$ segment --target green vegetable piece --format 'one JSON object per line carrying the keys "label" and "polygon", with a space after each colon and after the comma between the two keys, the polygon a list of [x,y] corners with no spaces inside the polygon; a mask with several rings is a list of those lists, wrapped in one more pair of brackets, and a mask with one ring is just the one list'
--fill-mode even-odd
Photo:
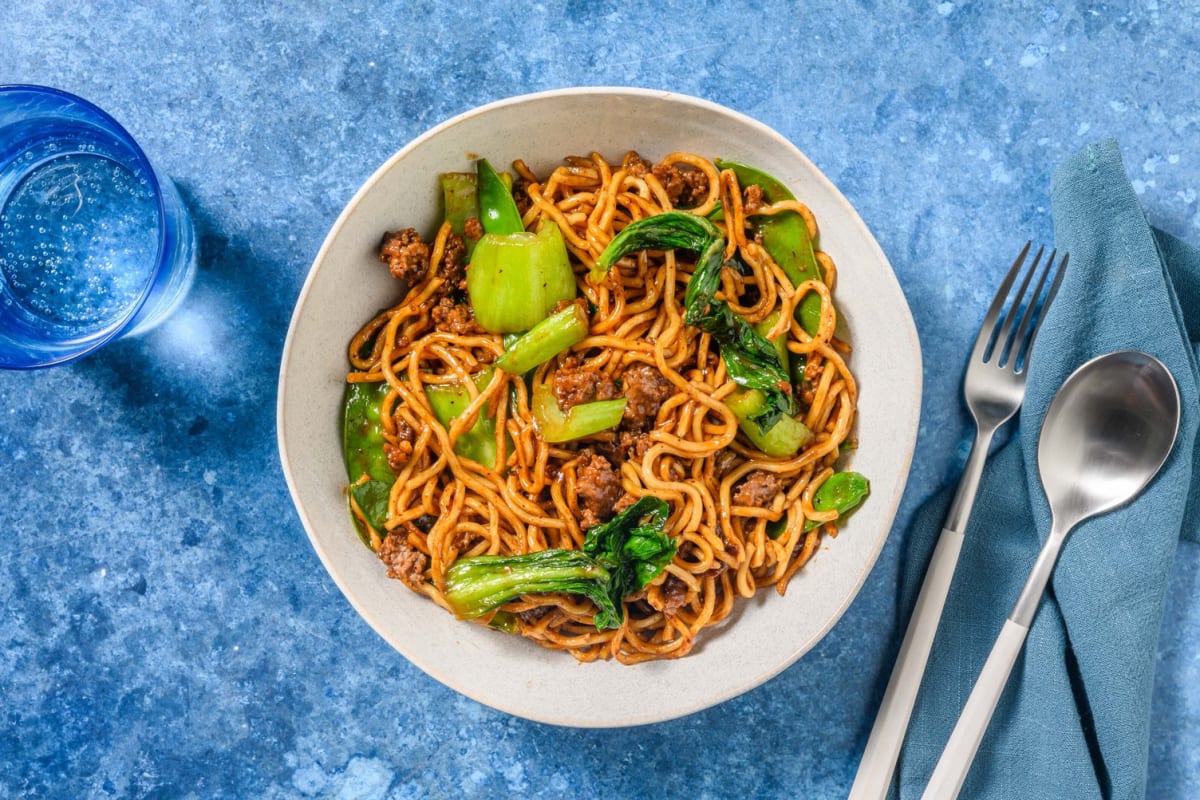
{"label": "green vegetable piece", "polygon": [[[388,515],[390,492],[393,481],[385,482],[377,480],[370,480],[359,484],[355,484],[350,487],[350,494],[370,526],[378,533],[383,532],[386,520]],[[365,543],[370,544],[370,538],[364,530],[358,532]]]}
{"label": "green vegetable piece", "polygon": [[[377,532],[382,531],[387,517],[389,492],[395,477],[383,449],[384,441],[381,414],[382,404],[390,389],[386,382],[374,383],[351,383],[346,385],[343,400],[343,425],[342,438],[344,459],[350,486],[349,492],[370,526]],[[362,528],[360,519],[354,517],[355,528],[363,542],[370,546],[371,538],[368,532]],[[369,480],[359,483],[365,475]]]}
{"label": "green vegetable piece", "polygon": [[636,221],[627,226],[613,239],[597,261],[597,269],[602,275],[620,258],[629,252],[642,249],[686,249],[700,253],[685,292],[685,322],[709,333],[717,343],[730,378],[744,388],[762,390],[764,403],[757,407],[751,420],[765,434],[783,417],[795,412],[788,373],[773,344],[714,295],[719,287],[725,241],[719,230],[707,219],[685,212],[669,212]]}
{"label": "green vegetable piece", "polygon": [[649,496],[642,499],[608,522],[588,529],[582,551],[556,549],[515,556],[480,556],[460,559],[447,570],[445,598],[452,611],[460,618],[474,618],[492,611],[510,600],[525,594],[558,593],[578,594],[589,598],[597,607],[594,622],[598,630],[619,628],[624,619],[623,598],[658,576],[674,556],[675,542],[663,532],[668,513],[666,502]]}
{"label": "green vegetable piece", "polygon": [[[790,355],[786,347],[787,335],[787,329],[773,339],[769,339],[774,347],[780,362],[786,372],[791,376],[791,370],[789,365]],[[754,330],[766,339],[769,333],[779,320],[782,314],[781,309],[777,309],[762,320],[754,324]]]}
{"label": "green vegetable piece", "polygon": [[384,442],[381,414],[382,404],[389,391],[389,385],[385,382],[375,383],[347,383],[343,398],[343,449],[348,478],[351,483],[357,482],[364,474],[373,479],[390,483],[394,481],[395,475],[388,464],[383,448]]}
{"label": "green vegetable piece", "polygon": [[738,389],[726,397],[724,403],[737,415],[739,428],[759,450],[770,456],[780,458],[792,456],[813,438],[813,433],[799,420],[789,415],[784,415],[767,431],[763,432],[753,420],[761,411],[766,399],[762,391]]}
{"label": "green vegetable piece", "polygon": [[[459,436],[455,443],[454,450],[458,455],[472,460],[490,469],[496,469],[497,452],[495,418],[487,415],[485,409],[480,411],[473,426]],[[426,387],[426,394],[436,418],[448,431],[451,423],[465,412],[472,399],[466,387],[459,384],[447,384]],[[472,377],[477,389],[482,392],[492,380],[493,370],[488,369]]]}
{"label": "green vegetable piece", "polygon": [[[819,487],[813,497],[813,508],[817,511],[837,510],[840,518],[860,504],[869,493],[869,482],[866,477],[856,472],[845,471],[833,474]],[[821,524],[810,520],[806,528]]]}
{"label": "green vegetable piece", "polygon": [[[759,218],[755,223],[764,247],[796,287],[805,280],[822,278],[807,225],[799,214],[789,211]],[[742,189],[753,184],[760,187],[767,202],[772,203],[795,199],[794,194],[780,181],[756,168],[737,162],[717,159],[713,162],[721,170],[732,169]],[[814,336],[819,328],[821,311],[820,295],[810,292],[801,300],[795,315],[807,333]]]}
{"label": "green vegetable piece", "polygon": [[588,316],[579,303],[572,303],[569,307],[542,320],[525,334],[506,346],[505,352],[496,362],[496,366],[512,374],[522,375],[586,338],[588,331]]}
{"label": "green vegetable piece", "polygon": [[[840,472],[830,476],[813,497],[813,506],[815,510],[824,511],[835,509],[839,511],[839,520],[859,505],[869,493],[869,482],[863,475],[852,472]],[[779,520],[768,523],[766,529],[768,536],[773,539],[777,538],[786,530],[787,516]],[[805,533],[823,524],[814,520],[806,520],[803,527]]]}
{"label": "green vegetable piece", "polygon": [[556,223],[546,223],[535,233],[522,231],[505,235],[487,233],[476,243],[467,273],[467,288],[471,306],[480,325],[491,333],[521,333],[529,330],[551,313],[559,301],[575,299],[576,284],[563,237]]}
{"label": "green vegetable piece", "polygon": [[606,589],[611,579],[608,572],[582,551],[556,549],[515,556],[479,556],[460,559],[447,570],[444,596],[454,615],[464,619],[476,618],[521,595],[558,592],[583,595],[589,598],[606,614],[616,614]]}
{"label": "green vegetable piece", "polygon": [[477,187],[477,176],[472,173],[443,173],[440,177],[443,196],[444,220],[450,223],[453,231],[463,238],[469,258],[474,249],[475,241],[465,235],[465,222],[472,218],[479,219],[481,215]]}
{"label": "green vegetable piece", "polygon": [[497,611],[487,625],[492,628],[507,633],[518,633],[519,627],[516,615],[511,612],[503,611]]}
{"label": "green vegetable piece", "polygon": [[505,235],[525,231],[521,216],[509,188],[486,159],[481,158],[477,163],[478,192],[481,224],[486,234]]}
{"label": "green vegetable piece", "polygon": [[556,443],[570,441],[615,427],[621,422],[626,404],[626,398],[577,404],[564,413],[559,407],[555,395],[548,384],[538,384],[533,387],[531,402],[531,410],[539,435],[547,442]]}
{"label": "green vegetable piece", "polygon": [[643,496],[632,506],[609,521],[593,527],[586,532],[583,550],[609,571],[611,582],[608,592],[618,613],[611,618],[607,617],[607,608],[597,614],[595,622],[598,629],[617,628],[622,624],[622,599],[655,579],[671,561],[676,553],[676,542],[663,532],[669,513],[667,502],[652,496]]}

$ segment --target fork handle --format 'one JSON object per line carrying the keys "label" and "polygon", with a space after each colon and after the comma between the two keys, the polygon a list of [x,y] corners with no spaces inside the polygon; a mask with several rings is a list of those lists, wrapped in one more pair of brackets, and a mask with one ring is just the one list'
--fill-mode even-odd
{"label": "fork handle", "polygon": [[960,482],[929,564],[882,701],[874,722],[848,800],[882,800],[887,794],[919,690],[962,546],[964,535],[996,426],[979,426]]}
{"label": "fork handle", "polygon": [[963,533],[945,527],[938,540],[871,732],[849,798],[853,800],[872,800],[886,796],[919,689],[964,539]]}

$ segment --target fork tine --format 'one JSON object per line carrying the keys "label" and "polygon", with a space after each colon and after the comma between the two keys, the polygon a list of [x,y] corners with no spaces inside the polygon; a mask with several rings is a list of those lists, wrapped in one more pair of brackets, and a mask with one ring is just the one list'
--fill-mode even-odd
{"label": "fork tine", "polygon": [[998,326],[997,324],[1009,292],[1016,278],[1020,274],[1022,266],[1033,242],[1027,241],[1014,262],[997,291],[993,301],[980,327],[979,333],[971,355],[971,361],[986,361]]}
{"label": "fork tine", "polygon": [[1003,367],[1009,366],[1008,356],[1016,336],[1022,303],[1033,276],[1037,271],[1044,252],[1044,247],[1040,247],[1020,284],[1019,288],[1008,306],[1003,319],[997,326],[997,334],[994,347],[989,355],[989,360],[994,360],[996,366]]}
{"label": "fork tine", "polygon": [[[1052,269],[1056,253],[1056,248],[1051,253],[1042,270],[1033,292],[1019,321],[1014,328],[1006,349],[997,363],[1011,364],[1014,372],[1021,372],[1023,367],[1022,355],[1028,351],[1025,345],[1031,333],[1031,323],[1034,331],[1041,320],[1039,300],[1048,275]],[[1037,266],[1036,261],[1025,282],[1028,282]],[[1016,311],[1016,306],[1014,306],[1014,316]],[[1033,321],[1036,313],[1037,319]]]}
{"label": "fork tine", "polygon": [[[1037,317],[1031,325],[1027,324],[1034,307],[1032,302],[1022,322],[1022,338],[1026,340],[1018,352],[1014,354],[1016,371],[1023,371],[1027,363],[1038,332],[1048,310],[1056,295],[1066,270],[1069,260],[1069,253],[1064,253],[1048,291],[1037,312]],[[1038,287],[1034,295],[1034,301],[1040,295],[1042,286],[1051,270],[1056,251],[1053,251],[1039,282]]]}

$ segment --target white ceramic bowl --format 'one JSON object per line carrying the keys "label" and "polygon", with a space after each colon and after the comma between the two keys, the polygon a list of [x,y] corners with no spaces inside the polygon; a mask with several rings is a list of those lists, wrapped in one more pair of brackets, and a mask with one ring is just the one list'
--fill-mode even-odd
{"label": "white ceramic bowl", "polygon": [[[313,264],[294,311],[281,363],[277,426],[282,465],[299,515],[321,560],[346,597],[370,625],[401,654],[437,680],[482,703],[519,716],[557,724],[593,727],[643,724],[688,714],[748,691],[784,669],[817,643],[843,614],[865,580],[890,529],[905,484],[918,425],[921,378],[920,348],[909,309],[887,260],[865,225],[840,193],[792,143],[759,122],[712,103],[672,93],[620,88],[576,88],[523,96],[480,107],[437,126],[398,151],[360,189],[336,221]],[[745,603],[719,628],[704,633],[691,654],[680,660],[624,666],[614,662],[579,664],[568,654],[545,650],[526,640],[459,621],[386,575],[383,566],[356,536],[347,512],[339,424],[347,343],[360,325],[396,296],[395,284],[375,258],[382,232],[410,225],[431,234],[439,221],[438,173],[470,170],[478,154],[499,165],[521,158],[541,174],[564,156],[597,151],[614,160],[632,148],[654,161],[675,149],[757,165],[784,181],[814,211],[821,229],[821,245],[838,263],[837,305],[848,325],[854,350],[850,365],[860,383],[859,441],[850,465],[871,478],[872,494],[835,540],[826,540],[812,561],[793,579],[784,598],[769,590]]]}

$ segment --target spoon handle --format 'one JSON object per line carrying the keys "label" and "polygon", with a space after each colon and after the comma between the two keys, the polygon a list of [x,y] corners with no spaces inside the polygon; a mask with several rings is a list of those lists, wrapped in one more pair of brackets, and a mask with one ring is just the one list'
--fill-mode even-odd
{"label": "spoon handle", "polygon": [[989,655],[934,770],[922,800],[953,800],[958,796],[1015,663],[1022,650],[1031,625],[1055,566],[1063,543],[1074,523],[1061,524],[1059,517],[1055,516],[1047,539],[1040,550],[1024,586]]}
{"label": "spoon handle", "polygon": [[936,766],[921,800],[953,800],[958,796],[1015,662],[1023,647],[1029,628],[1009,618],[1005,622]]}
{"label": "spoon handle", "polygon": [[987,426],[978,430],[960,483],[928,566],[894,666],[850,792],[849,800],[883,800],[887,796],[953,578],[995,426]]}

